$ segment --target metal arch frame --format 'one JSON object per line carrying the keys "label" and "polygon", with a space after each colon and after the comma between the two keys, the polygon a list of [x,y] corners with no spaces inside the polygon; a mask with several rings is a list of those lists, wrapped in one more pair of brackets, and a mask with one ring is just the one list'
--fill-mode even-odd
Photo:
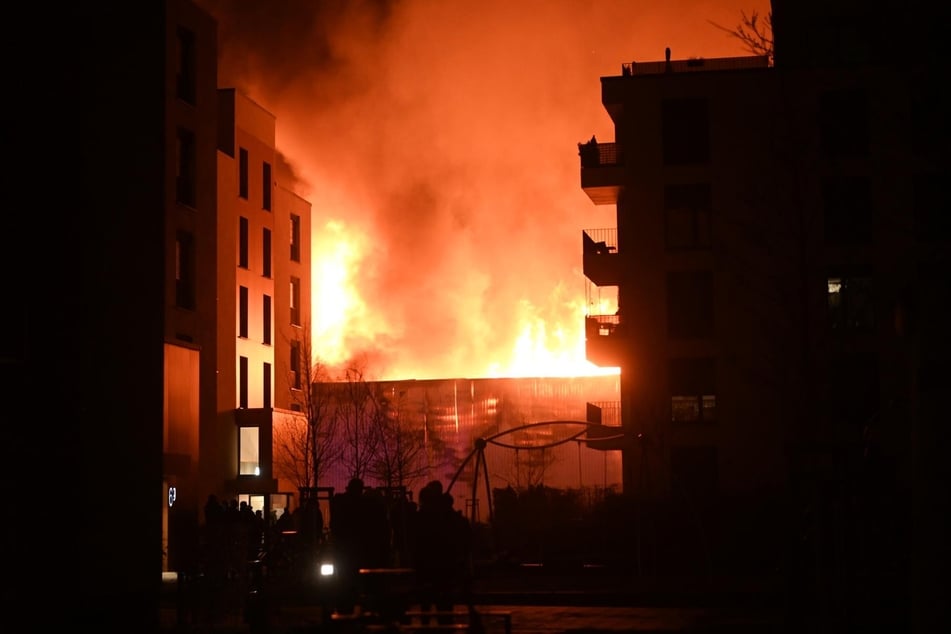
{"label": "metal arch frame", "polygon": [[[618,428],[620,433],[610,436],[605,436],[595,439],[579,438],[591,428],[604,428],[604,424],[593,422],[569,420],[555,420],[524,424],[486,437],[477,438],[473,449],[466,457],[460,465],[446,489],[447,493],[451,491],[452,487],[470,460],[475,456],[476,460],[471,491],[471,497],[475,501],[477,491],[480,466],[482,470],[487,499],[489,518],[489,524],[493,522],[494,516],[490,481],[484,453],[487,445],[491,444],[505,448],[512,449],[544,450],[572,441],[582,442],[615,440],[624,438],[624,433]],[[527,447],[521,447],[507,443],[499,442],[498,438],[530,428],[551,425],[578,425],[583,426],[581,430],[562,439],[542,445]],[[470,521],[474,523],[475,519],[475,505],[473,504]]]}

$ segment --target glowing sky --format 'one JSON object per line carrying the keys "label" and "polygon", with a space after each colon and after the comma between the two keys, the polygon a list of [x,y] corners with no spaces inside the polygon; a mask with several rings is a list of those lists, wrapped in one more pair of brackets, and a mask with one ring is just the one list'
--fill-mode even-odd
{"label": "glowing sky", "polygon": [[748,55],[741,43],[710,23],[736,27],[743,11],[769,12],[768,0],[692,0],[644,2],[628,0],[407,0],[394,2],[295,0],[270,1],[200,0],[219,22],[219,86],[237,87],[277,117],[277,145],[301,180],[295,189],[313,205],[314,347],[321,359],[334,364],[354,354],[368,358],[371,378],[387,379],[590,374],[595,370],[584,360],[583,319],[588,301],[581,266],[581,230],[615,226],[614,206],[594,206],[581,189],[577,143],[592,137],[614,140],[613,125],[600,103],[600,76],[619,75],[622,62],[661,60],[668,45],[674,59]]}

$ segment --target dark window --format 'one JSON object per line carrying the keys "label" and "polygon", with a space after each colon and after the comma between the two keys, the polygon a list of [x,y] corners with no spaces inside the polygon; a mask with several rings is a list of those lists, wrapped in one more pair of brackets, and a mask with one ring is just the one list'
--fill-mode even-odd
{"label": "dark window", "polygon": [[248,406],[248,383],[249,379],[248,370],[248,358],[243,356],[239,357],[239,408],[244,408],[245,410]]}
{"label": "dark window", "polygon": [[192,207],[196,207],[197,157],[197,152],[195,136],[193,131],[183,128],[179,128],[177,138],[176,165],[176,202]]}
{"label": "dark window", "polygon": [[249,268],[249,223],[248,219],[244,217],[239,217],[239,261],[238,265],[243,268]]}
{"label": "dark window", "polygon": [[716,401],[715,358],[679,358],[669,360],[669,380],[671,404],[671,421],[676,422],[711,422],[716,420]]}
{"label": "dark window", "polygon": [[272,384],[271,377],[271,364],[264,361],[263,366],[263,408],[271,408],[271,403]]}
{"label": "dark window", "polygon": [[263,187],[263,197],[262,206],[264,210],[271,210],[272,188],[271,166],[268,162],[264,162],[263,165],[262,183]]}
{"label": "dark window", "polygon": [[917,81],[912,89],[912,97],[910,122],[911,128],[910,133],[912,150],[918,156],[924,158],[937,158],[947,150],[948,134],[948,120],[947,113],[951,107],[951,102],[939,82]]}
{"label": "dark window", "polygon": [[674,165],[704,163],[708,162],[710,154],[708,113],[708,105],[706,99],[669,99],[664,101],[662,107],[662,131],[663,157],[665,165]]}
{"label": "dark window", "polygon": [[710,337],[713,333],[714,318],[713,301],[713,277],[711,271],[703,270],[699,271],[681,271],[669,272],[667,276],[667,290],[668,334],[670,338],[685,339]]}
{"label": "dark window", "polygon": [[239,195],[241,198],[248,199],[249,175],[249,161],[248,150],[244,148],[239,148]]}
{"label": "dark window", "polygon": [[263,247],[262,249],[263,253],[263,276],[270,278],[272,274],[271,268],[272,264],[271,262],[272,258],[271,249],[271,230],[267,228],[264,228],[262,237]]}
{"label": "dark window", "polygon": [[850,276],[829,276],[827,282],[828,309],[829,325],[833,331],[844,332],[859,332],[871,330],[875,324],[875,315],[872,282],[871,277],[866,275],[854,275]]}
{"label": "dark window", "polygon": [[177,47],[178,62],[176,80],[177,97],[193,106],[196,102],[197,84],[197,76],[196,72],[197,64],[195,40],[194,32],[179,26],[177,34],[178,49]]}
{"label": "dark window", "polygon": [[301,300],[300,293],[300,279],[296,277],[291,277],[290,284],[290,320],[292,325],[300,325],[300,304]]}
{"label": "dark window", "polygon": [[820,97],[819,109],[821,142],[822,149],[825,156],[833,158],[865,156],[868,152],[869,137],[868,126],[868,101],[865,92],[860,89],[840,89],[823,93]]}
{"label": "dark window", "polygon": [[176,305],[181,308],[194,309],[196,296],[195,287],[196,268],[195,257],[195,245],[194,238],[190,232],[178,231],[176,239],[176,260],[175,281]]}
{"label": "dark window", "polygon": [[272,309],[271,302],[271,297],[268,295],[264,295],[263,298],[263,343],[267,344],[271,344],[271,313]]}
{"label": "dark window", "polygon": [[292,376],[291,385],[293,389],[301,389],[301,364],[300,345],[298,341],[293,341],[291,344],[290,359],[290,365]]}
{"label": "dark window", "polygon": [[248,337],[249,297],[248,287],[240,286],[239,289],[239,337],[246,338]]}
{"label": "dark window", "polygon": [[851,428],[859,434],[880,409],[880,388],[878,359],[872,354],[856,354],[837,358],[830,359],[829,364],[830,371],[827,382],[827,410],[834,422]]}
{"label": "dark window", "polygon": [[300,216],[292,214],[291,219],[290,244],[290,259],[296,262],[300,262],[301,254],[300,244],[301,238],[301,220]]}
{"label": "dark window", "polygon": [[914,199],[913,203],[914,211],[915,233],[916,239],[921,242],[948,241],[951,237],[951,194],[947,184],[938,174],[920,174],[915,177],[914,184]]}
{"label": "dark window", "polygon": [[716,493],[718,486],[718,477],[717,452],[715,447],[709,446],[682,446],[672,448],[670,458],[672,487],[694,499],[706,497]]}
{"label": "dark window", "polygon": [[873,228],[873,206],[868,177],[862,176],[826,180],[823,186],[823,194],[825,237],[826,243],[832,245],[865,244],[871,240]]}
{"label": "dark window", "polygon": [[665,186],[665,209],[666,241],[668,249],[694,249],[711,248],[711,189],[709,184],[676,184]]}

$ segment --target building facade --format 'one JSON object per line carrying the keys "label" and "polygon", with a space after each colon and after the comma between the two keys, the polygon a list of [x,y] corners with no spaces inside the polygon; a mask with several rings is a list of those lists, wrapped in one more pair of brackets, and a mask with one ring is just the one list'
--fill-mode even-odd
{"label": "building facade", "polygon": [[[303,357],[298,351],[310,320],[310,203],[297,195],[275,144],[275,117],[239,91],[217,86],[217,26],[213,17],[188,0],[165,0],[147,5],[151,11],[128,17],[136,34],[114,39],[115,49],[93,51],[86,117],[86,192],[101,210],[84,224],[83,280],[92,302],[84,308],[84,342],[99,342],[84,347],[83,398],[87,420],[88,488],[116,492],[130,512],[150,519],[147,533],[162,571],[192,571],[199,565],[204,503],[212,493],[222,502],[243,501],[263,512],[287,506],[271,468],[271,436],[274,416],[291,415]],[[148,514],[135,510],[131,503],[146,496],[152,501]],[[104,25],[113,18],[92,13],[93,22]],[[113,391],[108,408],[95,400]],[[98,552],[113,552],[104,544]]]}
{"label": "building facade", "polygon": [[[906,589],[914,557],[899,536],[914,534],[910,521],[890,519],[924,513],[939,460],[931,447],[944,444],[935,422],[934,368],[947,349],[946,331],[934,321],[948,307],[948,203],[938,183],[947,177],[946,126],[939,115],[944,103],[927,77],[937,71],[935,58],[927,54],[896,59],[883,15],[852,3],[781,3],[776,7],[774,64],[768,57],[677,59],[622,64],[618,76],[601,77],[601,99],[616,128],[612,143],[580,143],[581,185],[596,205],[617,205],[616,226],[582,231],[584,273],[593,285],[616,289],[618,312],[586,317],[588,359],[602,366],[620,366],[625,490],[643,498],[688,496],[728,533],[773,532],[783,556],[816,563],[811,575],[830,585],[862,568],[870,552],[880,553],[879,580],[890,576]],[[807,535],[814,552],[791,554],[792,535]],[[762,523],[770,499],[784,501],[784,515]],[[751,525],[749,512],[722,513],[727,508],[759,509]]]}

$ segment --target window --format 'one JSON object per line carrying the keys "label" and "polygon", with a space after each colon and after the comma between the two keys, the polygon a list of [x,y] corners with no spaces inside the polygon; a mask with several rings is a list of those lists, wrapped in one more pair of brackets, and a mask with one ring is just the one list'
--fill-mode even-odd
{"label": "window", "polygon": [[826,180],[823,185],[824,225],[824,237],[827,244],[833,245],[866,244],[871,240],[873,227],[873,206],[868,177],[858,176]]}
{"label": "window", "polygon": [[708,105],[705,99],[688,98],[690,99],[666,99],[662,105],[662,133],[663,159],[665,165],[674,165],[704,163],[708,162],[710,153],[709,138]]}
{"label": "window", "polygon": [[272,188],[271,166],[268,162],[264,162],[262,174],[263,193],[262,208],[269,211],[271,210]]}
{"label": "window", "polygon": [[249,161],[248,150],[244,148],[239,148],[239,195],[241,198],[248,199],[249,173]]}
{"label": "window", "polygon": [[271,364],[265,361],[263,364],[263,408],[271,408],[272,388]]}
{"label": "window", "polygon": [[301,300],[300,295],[300,279],[296,277],[291,277],[290,284],[290,320],[292,325],[300,325],[300,304]]}
{"label": "window", "polygon": [[272,309],[271,304],[271,297],[268,295],[263,295],[263,343],[266,344],[271,344],[271,313]]}
{"label": "window", "polygon": [[248,337],[248,321],[249,301],[248,288],[240,285],[239,290],[239,337],[246,338]]}
{"label": "window", "polygon": [[178,98],[192,105],[196,104],[196,73],[197,63],[195,41],[195,36],[193,32],[180,26],[177,33],[177,59],[176,92]]}
{"label": "window", "polygon": [[716,446],[681,446],[672,448],[670,456],[671,478],[672,487],[692,498],[705,497],[715,494],[718,487],[718,462]]}
{"label": "window", "polygon": [[239,475],[249,475],[256,476],[260,475],[260,435],[258,427],[239,427]]}
{"label": "window", "polygon": [[666,186],[664,203],[665,209],[666,241],[668,249],[688,249],[711,248],[711,190],[709,184],[676,184]]}
{"label": "window", "polygon": [[264,228],[262,238],[263,272],[264,277],[270,278],[272,274],[271,265],[272,256],[271,253],[271,230],[267,228]]}
{"label": "window", "polygon": [[195,308],[195,301],[196,297],[195,284],[196,267],[195,262],[195,246],[193,234],[180,230],[176,237],[175,272],[175,288],[176,306],[191,310]]}
{"label": "window", "polygon": [[820,97],[819,110],[821,145],[824,155],[831,158],[855,157],[867,155],[869,138],[868,127],[867,97],[862,89],[839,89],[823,93]]}
{"label": "window", "polygon": [[827,282],[829,328],[839,332],[850,331],[856,332],[871,330],[874,326],[875,320],[872,290],[872,280],[870,276],[829,276]]}
{"label": "window", "polygon": [[941,87],[941,82],[916,82],[911,89],[912,94],[910,124],[911,125],[910,136],[912,149],[916,156],[923,158],[938,158],[947,149],[944,141],[948,134],[948,119],[946,114],[951,106],[951,102]]}
{"label": "window", "polygon": [[301,364],[300,343],[296,341],[291,342],[290,359],[290,365],[292,377],[291,386],[294,389],[301,389]]}
{"label": "window", "polygon": [[864,426],[881,410],[881,398],[879,374],[879,359],[872,353],[854,353],[838,357],[834,357],[829,360],[829,374],[826,382],[827,396],[826,408],[833,421],[840,425],[852,428],[856,432],[860,434]]}
{"label": "window", "polygon": [[249,223],[248,219],[244,217],[239,217],[239,266],[246,269],[249,268]]}
{"label": "window", "polygon": [[301,231],[300,216],[292,214],[291,219],[290,246],[290,256],[292,261],[300,262],[300,249]]}
{"label": "window", "polygon": [[679,358],[669,360],[669,384],[671,403],[671,422],[712,422],[716,420],[715,358]]}
{"label": "window", "polygon": [[176,199],[178,203],[192,207],[196,207],[197,157],[197,152],[194,132],[184,128],[179,128],[177,137],[176,162]]}
{"label": "window", "polygon": [[712,272],[707,270],[698,271],[681,271],[669,272],[667,276],[667,307],[668,337],[680,339],[712,337],[714,321],[713,296],[713,281]]}
{"label": "window", "polygon": [[239,359],[239,408],[246,409],[248,406],[249,369],[247,357],[241,356]]}
{"label": "window", "polygon": [[918,174],[914,180],[914,197],[913,208],[916,239],[921,242],[946,241],[951,237],[951,192],[938,174]]}

